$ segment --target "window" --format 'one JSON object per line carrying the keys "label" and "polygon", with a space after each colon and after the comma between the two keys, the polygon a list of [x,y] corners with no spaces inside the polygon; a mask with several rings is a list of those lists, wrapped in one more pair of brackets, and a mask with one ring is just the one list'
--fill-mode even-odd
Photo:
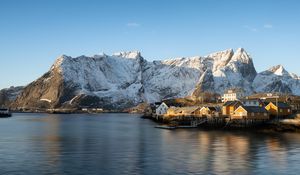
{"label": "window", "polygon": [[281,113],[284,111],[281,109],[278,111]]}

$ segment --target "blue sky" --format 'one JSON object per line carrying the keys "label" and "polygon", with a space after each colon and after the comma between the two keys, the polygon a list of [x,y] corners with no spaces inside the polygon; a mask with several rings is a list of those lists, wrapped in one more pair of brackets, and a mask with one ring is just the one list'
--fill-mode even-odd
{"label": "blue sky", "polygon": [[233,48],[243,47],[253,57],[257,72],[262,71],[274,65],[281,64],[289,71],[300,75],[298,50],[300,52],[300,21],[300,1],[294,0],[183,0],[118,0],[97,1],[89,0],[0,0],[0,57],[1,61],[0,78],[0,89],[14,85],[26,85],[40,76],[48,70],[58,56],[64,54],[72,56],[91,55],[103,52],[109,54],[120,51],[133,50],[139,50],[146,59],[150,60],[184,56],[206,55],[212,52]]}

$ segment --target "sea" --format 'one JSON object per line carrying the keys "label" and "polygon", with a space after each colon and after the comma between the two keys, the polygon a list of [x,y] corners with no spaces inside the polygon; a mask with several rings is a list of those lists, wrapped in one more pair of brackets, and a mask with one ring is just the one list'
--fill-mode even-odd
{"label": "sea", "polygon": [[0,118],[0,175],[40,175],[44,174],[97,175],[142,174],[157,175],[164,174],[168,175],[201,174],[223,174],[227,175],[278,174],[300,174],[300,133],[263,133],[252,131],[237,131],[193,129],[184,129],[168,130],[155,128],[156,123],[148,119],[142,119],[140,115],[119,113],[85,114],[50,114],[14,113],[11,118]]}

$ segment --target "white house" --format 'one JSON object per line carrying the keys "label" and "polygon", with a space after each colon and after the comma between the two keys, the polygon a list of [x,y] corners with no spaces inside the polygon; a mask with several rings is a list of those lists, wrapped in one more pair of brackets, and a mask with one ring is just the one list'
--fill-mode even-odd
{"label": "white house", "polygon": [[169,107],[163,102],[157,107],[155,113],[156,111],[156,115],[162,115],[167,113]]}
{"label": "white house", "polygon": [[224,93],[224,94],[222,98],[222,102],[233,101],[239,100],[243,98],[244,94],[243,90],[241,89],[230,89],[228,90]]}

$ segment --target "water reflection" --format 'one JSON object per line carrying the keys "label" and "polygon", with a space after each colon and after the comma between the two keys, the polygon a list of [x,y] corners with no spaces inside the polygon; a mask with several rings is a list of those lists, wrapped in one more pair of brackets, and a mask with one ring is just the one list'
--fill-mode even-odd
{"label": "water reflection", "polygon": [[[259,172],[261,173],[267,171],[262,168],[272,168],[267,172],[272,172],[276,174],[279,172],[289,172],[291,168],[291,163],[295,165],[295,162],[289,162],[289,150],[295,149],[295,143],[299,144],[299,140],[295,141],[294,139],[290,140],[291,136],[299,138],[299,134],[283,134],[279,133],[275,134],[249,133],[243,132],[203,131],[195,131],[177,130],[175,135],[173,131],[167,131],[163,132],[164,140],[166,140],[167,144],[174,143],[176,138],[185,138],[179,142],[179,146],[166,146],[172,149],[171,153],[182,159],[187,161],[177,166],[175,161],[175,167],[180,166],[180,168],[187,168],[184,172],[199,173],[209,172],[215,174],[253,174]],[[297,159],[300,159],[300,154],[298,149],[297,154]],[[198,136],[191,134],[195,132]],[[171,170],[174,167],[170,167]]]}
{"label": "water reflection", "polygon": [[45,153],[46,162],[48,162],[49,166],[53,167],[57,164],[58,164],[60,160],[59,157],[61,154],[61,150],[60,143],[62,143],[62,137],[61,139],[59,132],[60,126],[60,122],[55,116],[51,117],[50,116],[46,118],[47,125],[44,125],[44,131],[40,131],[46,134],[43,135],[43,138],[39,138],[43,141],[39,142],[43,145],[41,145],[41,149],[45,149],[41,152]]}
{"label": "water reflection", "polygon": [[[163,130],[154,128],[155,123],[138,117],[125,114],[79,115],[67,115],[19,114],[20,115],[0,123],[0,173],[17,174],[42,174],[46,172],[52,174],[292,174],[300,170],[298,163],[300,159],[300,134],[284,134],[280,133],[268,134],[230,131],[174,130],[176,131]],[[3,134],[6,132],[11,135]]]}

